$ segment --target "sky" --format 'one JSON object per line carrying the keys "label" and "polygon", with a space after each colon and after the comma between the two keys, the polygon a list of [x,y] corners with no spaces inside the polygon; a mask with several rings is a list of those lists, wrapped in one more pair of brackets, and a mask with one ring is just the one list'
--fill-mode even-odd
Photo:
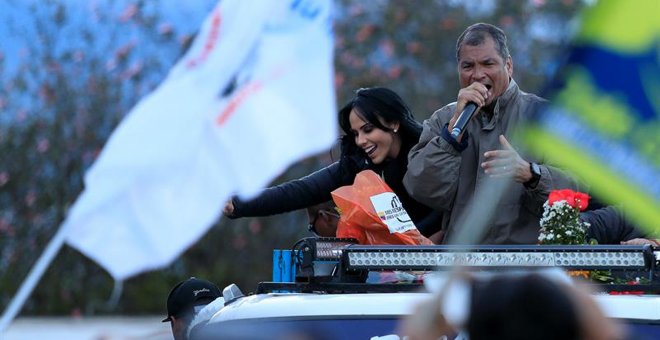
{"label": "sky", "polygon": [[[141,32],[131,21],[124,19],[132,14],[132,5],[137,2],[133,0],[97,1],[75,0],[63,0],[54,2],[62,5],[66,10],[67,15],[64,23],[57,32],[58,36],[58,48],[64,49],[83,44],[77,38],[80,27],[87,26],[95,29],[94,33],[100,47],[106,46],[111,37],[103,32],[107,25],[123,25],[121,39],[116,40],[117,45],[127,39],[138,39]],[[40,31],[36,28],[38,21],[50,28],[54,27],[54,20],[43,20],[50,15],[46,12],[47,6],[43,6],[40,0],[2,0],[0,4],[0,52],[4,56],[5,71],[14,72],[20,60],[29,54],[28,50],[34,40],[38,38]],[[178,36],[194,33],[200,26],[204,18],[217,2],[212,0],[178,1],[172,0],[164,0],[156,2],[146,2],[143,14],[159,13],[161,20],[156,24],[159,29],[171,26]],[[102,16],[94,13],[106,14],[109,20],[103,20]],[[97,53],[104,53],[108,51],[98,50]]]}

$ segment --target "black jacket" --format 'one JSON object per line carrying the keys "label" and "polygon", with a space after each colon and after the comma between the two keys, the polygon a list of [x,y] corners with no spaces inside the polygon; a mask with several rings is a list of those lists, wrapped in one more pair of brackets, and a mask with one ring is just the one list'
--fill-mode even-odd
{"label": "black jacket", "polygon": [[595,239],[600,244],[618,244],[622,241],[627,241],[636,238],[643,238],[646,236],[636,228],[629,222],[613,207],[609,206],[604,208],[582,212],[579,218],[584,222],[588,222],[590,225],[587,230],[587,239]]}
{"label": "black jacket", "polygon": [[[230,218],[254,216],[265,216],[287,212],[308,207],[331,200],[331,192],[339,187],[353,184],[356,174],[363,170],[370,169],[379,174],[401,200],[402,204],[417,227],[423,235],[428,236],[439,230],[442,216],[439,212],[435,212],[430,208],[416,201],[408,194],[403,185],[402,180],[407,168],[407,155],[412,145],[403,145],[398,158],[386,161],[382,164],[376,165],[372,164],[360,150],[349,150],[343,154],[340,160],[307,176],[266,189],[256,198],[246,201],[233,197],[234,211]],[[349,149],[343,146],[342,151]]]}

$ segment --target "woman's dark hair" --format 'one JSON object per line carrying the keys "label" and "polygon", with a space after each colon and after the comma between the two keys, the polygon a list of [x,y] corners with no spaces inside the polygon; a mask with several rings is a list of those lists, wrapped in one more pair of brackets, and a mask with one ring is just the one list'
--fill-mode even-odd
{"label": "woman's dark hair", "polygon": [[564,339],[568,340],[581,338],[581,330],[577,310],[571,297],[559,284],[538,274],[530,274],[522,277],[499,277],[486,282],[476,281],[472,287],[472,299],[470,309],[470,316],[466,327],[470,340],[493,339],[521,340],[526,339]]}
{"label": "woman's dark hair", "polygon": [[392,130],[384,126],[378,118],[381,117],[386,123],[399,122],[399,128],[398,132],[404,145],[413,145],[417,143],[421,134],[422,129],[422,125],[416,121],[409,108],[400,96],[390,89],[380,87],[358,89],[354,98],[339,110],[339,124],[344,133],[348,135],[352,135],[349,117],[352,110],[355,109],[360,117],[367,122],[372,123],[375,127],[388,132]]}

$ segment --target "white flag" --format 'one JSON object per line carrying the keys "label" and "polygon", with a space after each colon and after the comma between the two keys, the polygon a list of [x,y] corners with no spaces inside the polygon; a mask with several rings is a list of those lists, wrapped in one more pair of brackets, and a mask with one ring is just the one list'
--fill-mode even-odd
{"label": "white flag", "polygon": [[85,176],[85,189],[73,206],[62,227],[67,229],[66,242],[101,265],[116,279],[120,280],[144,271],[167,265],[204,234],[218,218],[225,201],[233,193],[248,195],[255,193],[296,160],[329,148],[336,138],[336,114],[332,62],[331,0],[222,0],[206,20],[191,48],[170,72],[165,81],[152,93],[136,105],[112,134],[100,156]]}

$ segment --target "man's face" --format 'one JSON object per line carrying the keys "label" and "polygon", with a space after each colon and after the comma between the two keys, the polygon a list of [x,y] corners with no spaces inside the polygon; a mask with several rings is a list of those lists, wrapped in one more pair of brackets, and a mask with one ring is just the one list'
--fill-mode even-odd
{"label": "man's face", "polygon": [[459,54],[458,67],[460,87],[464,88],[475,82],[479,82],[486,86],[491,94],[486,101],[487,106],[504,93],[508,87],[510,77],[512,74],[512,61],[510,57],[505,60],[498,53],[495,42],[490,36],[487,36],[483,43],[477,46],[463,45],[460,49]]}
{"label": "man's face", "polygon": [[315,226],[318,235],[322,237],[336,237],[337,226],[339,221],[339,215],[333,212],[323,211],[323,218],[318,219]]}
{"label": "man's face", "polygon": [[336,233],[337,227],[340,217],[336,212],[327,210],[321,210],[317,211],[315,215],[314,214],[310,215],[310,211],[308,209],[308,214],[309,222],[313,227],[317,236],[324,237],[336,237]]}

